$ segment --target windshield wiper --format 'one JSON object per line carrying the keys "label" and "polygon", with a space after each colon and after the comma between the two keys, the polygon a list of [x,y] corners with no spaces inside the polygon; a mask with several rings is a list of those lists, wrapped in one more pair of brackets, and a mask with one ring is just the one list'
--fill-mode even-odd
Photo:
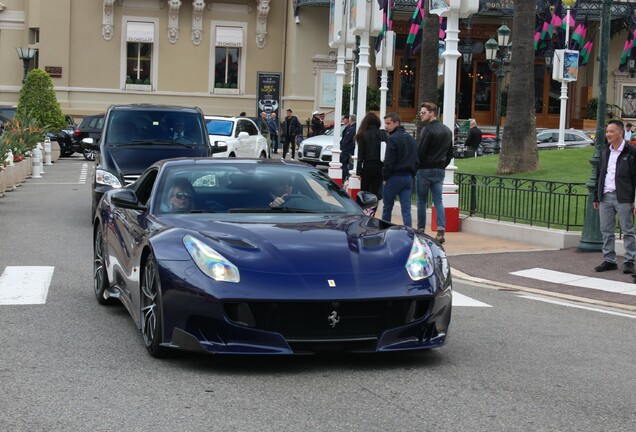
{"label": "windshield wiper", "polygon": [[275,212],[298,213],[321,213],[316,211],[296,208],[281,206],[277,207],[253,208],[232,208],[227,211],[230,213],[266,213]]}
{"label": "windshield wiper", "polygon": [[134,140],[130,142],[118,144],[118,146],[123,146],[146,145],[155,145],[176,146],[184,146],[190,148],[194,148],[195,146],[189,144],[176,142],[171,140],[158,139],[156,140]]}

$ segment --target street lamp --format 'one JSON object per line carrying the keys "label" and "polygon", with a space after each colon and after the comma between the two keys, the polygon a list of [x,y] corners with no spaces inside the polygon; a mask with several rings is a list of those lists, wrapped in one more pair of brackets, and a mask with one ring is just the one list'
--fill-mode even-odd
{"label": "street lamp", "polygon": [[544,55],[545,67],[550,71],[552,70],[554,53],[554,48],[553,50],[552,46],[548,46],[544,51]]}
{"label": "street lamp", "polygon": [[37,50],[36,48],[30,48],[32,47],[24,48],[21,47],[16,49],[18,56],[23,62],[24,71],[22,83],[24,84],[29,70],[29,64],[31,60],[35,57]]}
{"label": "street lamp", "polygon": [[472,64],[473,54],[472,49],[472,45],[468,39],[458,48],[462,56],[462,63],[466,72],[470,72]]}
{"label": "street lamp", "polygon": [[495,148],[494,150],[497,155],[500,151],[501,145],[500,130],[501,104],[502,82],[506,74],[505,66],[510,63],[511,51],[510,37],[511,32],[504,22],[497,31],[497,42],[491,37],[485,44],[486,54],[486,58],[492,71],[496,71],[497,81],[496,114],[496,129]]}
{"label": "street lamp", "polygon": [[629,74],[632,79],[636,77],[636,60],[633,58],[629,58],[628,61],[628,68]]}

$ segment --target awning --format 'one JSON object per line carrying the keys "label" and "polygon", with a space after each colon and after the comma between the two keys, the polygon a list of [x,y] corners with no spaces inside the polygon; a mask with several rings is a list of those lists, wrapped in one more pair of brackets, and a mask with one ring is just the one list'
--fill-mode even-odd
{"label": "awning", "polygon": [[154,23],[144,22],[129,21],[127,24],[127,29],[126,33],[128,42],[143,42],[150,43],[154,42]]}
{"label": "awning", "polygon": [[243,47],[243,27],[232,27],[216,26],[216,46],[227,47]]}

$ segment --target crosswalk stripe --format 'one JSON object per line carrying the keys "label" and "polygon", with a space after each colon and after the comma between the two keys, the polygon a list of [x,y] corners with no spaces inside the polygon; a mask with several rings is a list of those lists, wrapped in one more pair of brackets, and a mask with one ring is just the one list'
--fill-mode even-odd
{"label": "crosswalk stripe", "polygon": [[0,277],[0,305],[11,305],[44,304],[46,301],[48,291],[54,270],[53,266],[7,266]]}
{"label": "crosswalk stripe", "polygon": [[548,282],[598,290],[629,295],[636,295],[636,285],[632,283],[628,283],[598,278],[589,277],[539,268],[533,268],[525,270],[512,272],[510,274]]}
{"label": "crosswalk stripe", "polygon": [[454,291],[452,299],[452,306],[455,307],[492,307],[492,306],[467,296]]}
{"label": "crosswalk stripe", "polygon": [[595,307],[580,305],[569,302],[552,299],[530,295],[524,294],[520,294],[518,297],[547,303],[552,304],[574,308],[598,312],[627,318],[636,319],[636,315],[627,313],[608,310]]}

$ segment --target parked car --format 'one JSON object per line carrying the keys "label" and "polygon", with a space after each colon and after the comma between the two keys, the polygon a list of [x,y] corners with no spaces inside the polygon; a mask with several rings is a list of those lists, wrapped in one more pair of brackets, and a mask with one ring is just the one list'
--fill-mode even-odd
{"label": "parked car", "polygon": [[57,142],[60,147],[61,156],[67,157],[72,155],[76,150],[74,143],[74,134],[76,127],[75,123],[71,115],[65,115],[66,124],[60,131],[56,131],[48,132],[47,137],[52,141]]}
{"label": "parked car", "polygon": [[247,117],[205,116],[205,121],[209,137],[211,143],[221,142],[227,145],[227,151],[220,153],[215,153],[215,157],[268,158],[268,146],[266,138],[261,134],[258,127],[254,121]]}
{"label": "parked car", "polygon": [[2,115],[10,119],[14,118],[18,107],[14,107],[0,106],[0,115]]}
{"label": "parked car", "polygon": [[105,114],[100,114],[88,116],[83,118],[75,130],[73,136],[74,144],[73,144],[75,151],[82,153],[87,160],[95,160],[95,151],[87,147],[83,142],[83,138],[91,138],[94,142],[98,142],[100,138],[104,120]]}
{"label": "parked car", "polygon": [[299,146],[298,155],[298,160],[308,163],[315,166],[319,164],[328,165],[332,158],[332,149],[334,141],[333,133],[335,129],[331,128],[326,130],[324,134],[311,137],[304,139]]}
{"label": "parked car", "polygon": [[482,140],[477,150],[477,151],[466,147],[463,140],[456,140],[454,147],[454,157],[459,158],[464,158],[477,157],[482,156],[486,154],[493,154],[495,151],[495,134],[487,133],[482,133]]}
{"label": "parked car", "polygon": [[[565,129],[564,134],[564,140],[565,148],[575,148],[586,147],[594,144],[594,140],[591,138],[583,131],[574,129]],[[537,146],[539,150],[554,149],[558,149],[559,135],[559,129],[547,129],[537,132]]]}
{"label": "parked car", "polygon": [[12,118],[6,116],[2,114],[0,114],[0,132],[2,131],[7,123],[11,122]]}
{"label": "parked car", "polygon": [[[438,348],[445,344],[451,318],[452,288],[451,271],[444,249],[430,237],[410,227],[393,224],[367,216],[363,210],[377,206],[377,197],[367,192],[358,193],[355,201],[322,171],[299,162],[276,160],[190,158],[157,162],[146,170],[136,183],[106,193],[96,212],[93,267],[94,293],[99,304],[121,301],[141,331],[143,343],[151,356],[162,356],[167,348],[218,354],[301,354],[327,351],[384,352]],[[275,186],[286,185],[292,189],[279,207],[272,203],[272,194]],[[175,199],[181,204],[170,208],[165,202]]]}
{"label": "parked car", "polygon": [[207,157],[220,150],[211,148],[202,113],[199,108],[192,108],[144,104],[137,105],[114,105],[109,108],[104,119],[104,123],[99,143],[91,138],[84,138],[84,142],[88,148],[97,151],[95,172],[92,179],[92,213],[94,216],[99,201],[106,191],[123,187],[134,182],[144,170],[158,160],[179,157]]}

